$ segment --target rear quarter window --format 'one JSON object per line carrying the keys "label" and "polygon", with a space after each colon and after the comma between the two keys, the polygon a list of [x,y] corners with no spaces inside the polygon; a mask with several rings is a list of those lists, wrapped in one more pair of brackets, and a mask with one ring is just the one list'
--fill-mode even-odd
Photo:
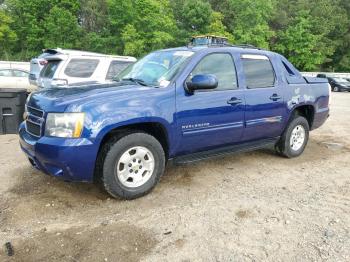
{"label": "rear quarter window", "polygon": [[68,64],[64,72],[65,74],[66,75],[70,77],[87,78],[91,77],[95,71],[99,63],[99,59],[71,59]]}
{"label": "rear quarter window", "polygon": [[106,80],[110,80],[117,75],[122,71],[128,66],[131,64],[132,64],[132,62],[118,61],[112,61],[110,65],[106,76]]}

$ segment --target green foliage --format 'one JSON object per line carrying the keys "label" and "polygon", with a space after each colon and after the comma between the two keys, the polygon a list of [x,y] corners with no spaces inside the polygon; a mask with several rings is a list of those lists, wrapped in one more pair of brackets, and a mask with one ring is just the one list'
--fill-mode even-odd
{"label": "green foliage", "polygon": [[302,68],[306,70],[312,70],[314,69],[323,62],[326,56],[326,53],[321,52],[318,48],[319,41],[322,39],[322,35],[315,35],[311,33],[312,26],[311,19],[310,15],[308,11],[300,11],[290,24],[285,31],[279,31],[279,39],[278,43],[275,47],[276,50],[286,55],[295,66]]}
{"label": "green foliage", "polygon": [[230,6],[235,14],[233,21],[229,28],[238,43],[244,44],[246,43],[255,45],[264,48],[268,48],[270,38],[274,36],[274,32],[270,29],[269,24],[269,19],[271,16],[274,9],[273,0],[243,0],[239,1],[231,0]]}
{"label": "green foliage", "polygon": [[213,34],[226,36],[233,44],[248,43],[282,53],[301,70],[333,70],[350,71],[350,0],[344,0],[152,0],[6,0],[0,7],[0,59],[27,60],[39,54],[42,49],[52,47],[72,48],[112,54],[125,54],[139,57],[153,50],[186,44],[192,35],[201,34]]}
{"label": "green foliage", "polygon": [[55,6],[50,11],[48,15],[44,21],[44,32],[50,32],[44,39],[44,43],[45,47],[53,48],[58,46],[62,48],[73,48],[79,45],[77,36],[80,35],[80,29],[77,23],[77,18],[69,11],[65,9]]}
{"label": "green foliage", "polygon": [[13,22],[11,18],[7,15],[6,15],[4,11],[0,9],[0,55],[6,57],[8,57],[8,53],[7,53],[10,47],[15,41],[17,37],[16,33],[10,28],[11,23]]}
{"label": "green foliage", "polygon": [[188,31],[198,33],[205,33],[211,21],[211,17],[212,11],[210,4],[207,2],[199,0],[189,0],[184,2],[183,8],[182,8],[180,16],[182,23],[183,28]]}

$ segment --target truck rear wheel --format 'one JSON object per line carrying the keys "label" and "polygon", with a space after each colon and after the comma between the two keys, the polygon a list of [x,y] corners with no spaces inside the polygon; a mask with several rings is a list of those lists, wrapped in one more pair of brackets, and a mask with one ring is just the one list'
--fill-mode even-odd
{"label": "truck rear wheel", "polygon": [[289,124],[287,128],[282,135],[279,142],[276,145],[276,150],[279,154],[284,156],[288,158],[298,157],[302,154],[307,144],[309,137],[309,126],[308,122],[304,117],[300,116],[296,116]]}
{"label": "truck rear wheel", "polygon": [[165,165],[165,156],[163,148],[157,139],[150,135],[142,132],[137,132],[125,136],[116,141],[113,141],[107,145],[109,148],[104,159],[103,166],[103,171],[102,178],[104,187],[108,193],[114,197],[118,197],[126,199],[134,199],[143,196],[152,190],[159,180],[164,171]]}

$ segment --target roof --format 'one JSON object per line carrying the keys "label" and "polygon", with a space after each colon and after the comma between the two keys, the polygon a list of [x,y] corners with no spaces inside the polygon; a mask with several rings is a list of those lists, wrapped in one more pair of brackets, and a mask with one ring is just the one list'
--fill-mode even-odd
{"label": "roof", "polygon": [[157,51],[191,51],[196,53],[201,51],[205,52],[205,50],[209,50],[222,51],[227,50],[241,52],[243,51],[248,52],[254,54],[274,54],[276,53],[267,50],[258,48],[250,45],[228,45],[220,46],[216,45],[210,46],[202,45],[204,46],[187,46],[172,48],[160,50]]}
{"label": "roof", "polygon": [[123,60],[132,61],[136,61],[136,58],[130,56],[126,56],[108,55],[100,53],[91,52],[78,50],[66,49],[57,48],[55,49],[44,49],[43,52],[45,53],[49,53],[52,55],[74,55],[81,56],[98,57],[102,57],[118,59]]}

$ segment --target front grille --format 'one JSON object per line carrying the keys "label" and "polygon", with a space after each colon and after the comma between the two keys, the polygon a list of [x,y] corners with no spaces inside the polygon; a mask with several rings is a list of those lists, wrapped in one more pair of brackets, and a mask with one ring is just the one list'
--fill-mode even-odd
{"label": "front grille", "polygon": [[30,134],[36,137],[41,137],[42,135],[42,126],[44,122],[43,116],[44,118],[44,111],[40,110],[41,109],[34,108],[30,106],[26,106],[27,110],[26,127],[26,131]]}
{"label": "front grille", "polygon": [[44,113],[43,111],[29,106],[27,106],[27,108],[28,114],[33,115],[37,117],[42,118]]}
{"label": "front grille", "polygon": [[26,128],[27,132],[35,136],[40,137],[41,135],[41,128],[40,124],[34,123],[32,121],[28,120],[26,122]]}

